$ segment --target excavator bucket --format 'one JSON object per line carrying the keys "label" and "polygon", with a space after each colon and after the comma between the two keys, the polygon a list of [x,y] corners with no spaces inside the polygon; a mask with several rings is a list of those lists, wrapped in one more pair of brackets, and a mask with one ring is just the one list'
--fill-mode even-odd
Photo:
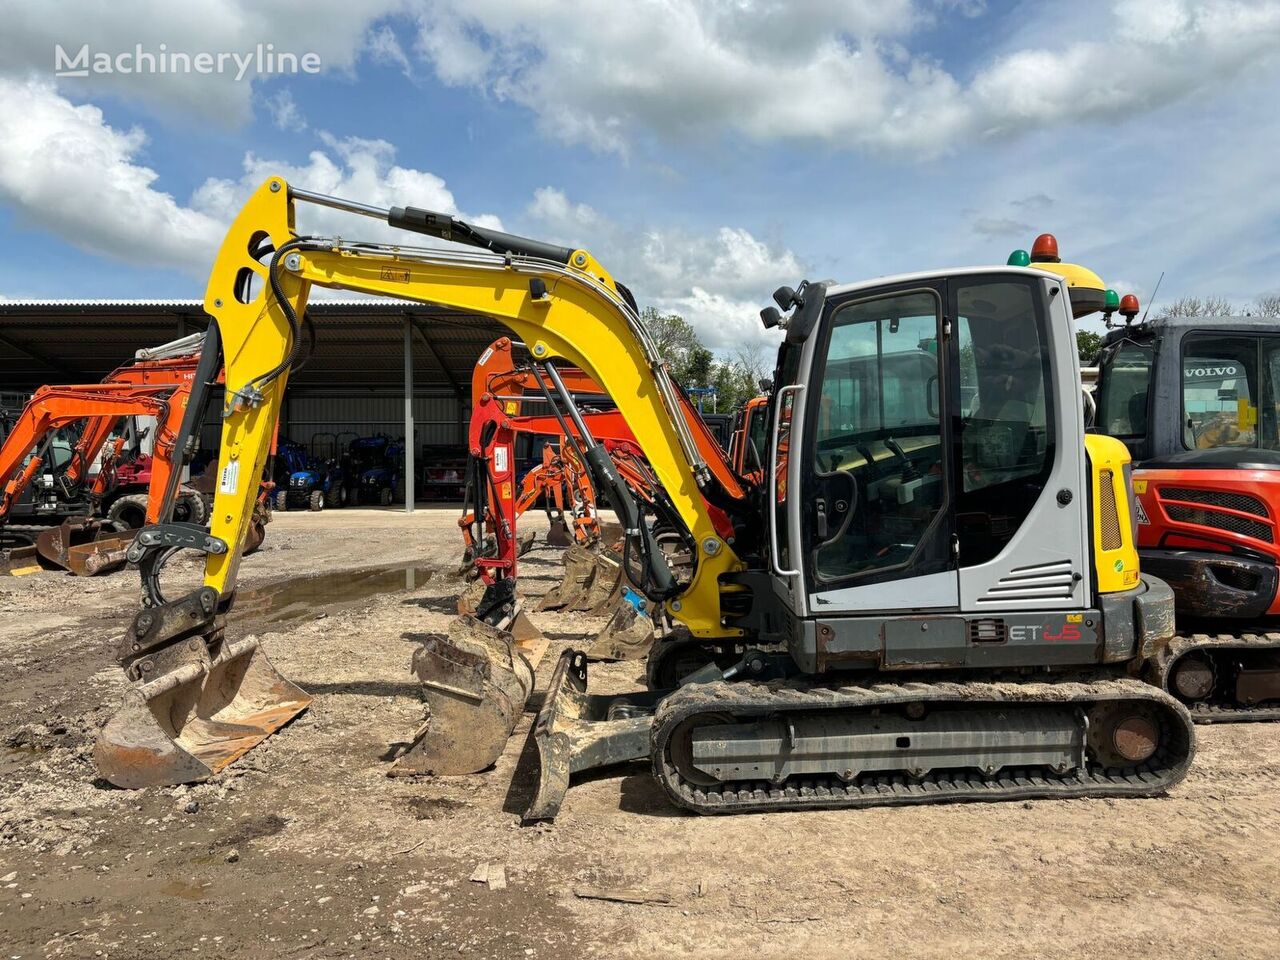
{"label": "excavator bucket", "polygon": [[411,745],[396,761],[390,772],[393,776],[470,774],[486,769],[499,758],[533,688],[534,670],[511,633],[469,615],[452,622],[448,636],[431,636],[413,655],[412,668],[422,686],[428,712]]}
{"label": "excavator bucket", "polygon": [[536,531],[528,531],[520,535],[517,547],[517,557],[522,557],[528,553],[534,546],[536,542]]}
{"label": "excavator bucket", "polygon": [[[545,640],[544,635],[528,618],[523,609],[523,601],[517,601],[514,615],[510,617],[506,629],[513,637],[518,646]],[[463,617],[476,617],[483,604],[484,598],[488,587],[482,579],[473,580],[458,598],[457,607],[458,614]]]}
{"label": "excavator bucket", "polygon": [[645,657],[654,643],[655,635],[653,623],[644,613],[638,596],[625,588],[622,592],[624,599],[616,606],[605,627],[585,653],[588,659],[594,661],[616,661],[639,660]]}
{"label": "excavator bucket", "polygon": [[588,596],[596,570],[596,556],[591,550],[576,544],[569,547],[563,555],[564,573],[563,580],[543,597],[537,608],[540,611],[574,608]]}
{"label": "excavator bucket", "polygon": [[68,570],[78,576],[92,576],[123,567],[126,561],[125,553],[136,531],[119,534],[107,531],[98,520],[86,516],[66,520],[59,526],[49,528],[37,537],[36,548],[39,555],[47,564]]}
{"label": "excavator bucket", "polygon": [[[94,748],[98,769],[111,783],[128,789],[201,781],[226,767],[306,709],[312,698],[276,671],[254,636],[232,643],[219,638],[210,647],[198,639],[184,640],[157,653],[134,661],[139,676],[128,691],[122,708],[106,723]],[[134,633],[134,649],[140,648]]]}
{"label": "excavator bucket", "polygon": [[546,543],[550,546],[564,548],[573,543],[573,539],[569,533],[563,518],[554,518],[551,522],[546,537]]}
{"label": "excavator bucket", "polygon": [[622,573],[620,556],[612,551],[602,550],[595,555],[594,560],[595,568],[587,594],[579,603],[572,606],[573,610],[586,612],[594,616],[603,616],[611,613],[622,599],[625,579]]}

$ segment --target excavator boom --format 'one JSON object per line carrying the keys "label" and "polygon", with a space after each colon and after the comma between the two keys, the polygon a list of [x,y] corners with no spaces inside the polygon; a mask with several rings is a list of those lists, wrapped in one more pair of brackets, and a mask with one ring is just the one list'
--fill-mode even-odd
{"label": "excavator boom", "polygon": [[[639,557],[648,593],[698,637],[736,636],[742,631],[723,622],[720,577],[743,566],[713,522],[703,492],[719,485],[682,413],[679,395],[644,328],[629,294],[584,250],[556,247],[484,230],[415,207],[381,210],[292,189],[281,178],[271,178],[251,197],[227,233],[210,277],[204,307],[212,319],[194,389],[201,392],[219,365],[225,370],[222,432],[211,526],[207,532],[164,523],[142,530],[129,553],[143,575],[144,606],[122,639],[117,657],[133,682],[125,709],[105,728],[95,751],[100,770],[117,785],[136,786],[197,780],[226,765],[305,709],[310,699],[273,669],[255,643],[227,644],[222,633],[270,444],[291,368],[303,355],[306,300],[313,285],[434,304],[496,318],[523,340],[563,400],[569,397],[556,365],[574,366],[607,388],[644,447],[678,525],[695,555],[688,582],[677,583],[652,532],[600,444],[583,451],[597,489],[610,498]],[[481,247],[487,252],[366,244],[300,237],[294,231],[294,205],[308,201],[383,220],[393,226]],[[531,671],[516,668],[522,655],[501,638],[482,649],[423,650],[414,667],[423,672],[486,663],[482,676],[513,677],[498,715],[466,713],[466,723],[509,730],[531,686]],[[205,555],[204,587],[172,601],[159,592],[159,569],[176,548],[194,549]],[[198,425],[188,416],[179,439],[179,451],[189,448]],[[431,705],[437,718],[447,714],[449,703]],[[191,409],[202,409],[203,395],[193,397]]]}

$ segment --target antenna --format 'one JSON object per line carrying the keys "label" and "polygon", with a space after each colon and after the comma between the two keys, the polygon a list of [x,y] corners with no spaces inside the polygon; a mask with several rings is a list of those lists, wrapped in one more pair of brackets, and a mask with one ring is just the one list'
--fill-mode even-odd
{"label": "antenna", "polygon": [[1164,276],[1166,272],[1162,271],[1153,291],[1152,295],[1148,302],[1146,310],[1144,311],[1142,319],[1139,323],[1145,323],[1148,315]]}

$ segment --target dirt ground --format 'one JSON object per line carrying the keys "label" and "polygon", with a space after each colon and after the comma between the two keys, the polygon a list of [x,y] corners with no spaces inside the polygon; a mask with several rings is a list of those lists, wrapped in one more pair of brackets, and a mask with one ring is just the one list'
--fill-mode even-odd
{"label": "dirt ground", "polygon": [[[130,571],[90,581],[54,573],[0,578],[0,957],[219,958],[628,957],[1275,957],[1280,954],[1280,726],[1203,726],[1193,772],[1167,798],[1140,801],[1059,801],[701,818],[672,810],[643,765],[575,784],[555,825],[520,826],[530,784],[527,714],[495,769],[469,778],[388,779],[390,746],[408,739],[422,719],[422,703],[407,671],[416,636],[445,630],[458,591],[456,509],[437,507],[407,517],[389,510],[278,514],[262,552],[245,560],[232,635],[257,633],[280,670],[315,696],[313,706],[290,726],[208,783],[188,788],[122,792],[97,779],[90,754],[95,733],[118,703],[124,680],[111,659],[113,644],[137,605],[138,581]],[[581,616],[533,615],[553,642],[538,674],[544,687],[559,650],[602,626]],[[528,556],[521,584],[535,596],[555,582],[559,552],[545,548]],[[592,687],[641,686],[636,664],[594,668]],[[403,563],[382,577],[339,576],[275,591],[264,584]],[[472,882],[473,875],[501,867],[507,885]],[[583,898],[593,891],[630,895],[634,903]]]}

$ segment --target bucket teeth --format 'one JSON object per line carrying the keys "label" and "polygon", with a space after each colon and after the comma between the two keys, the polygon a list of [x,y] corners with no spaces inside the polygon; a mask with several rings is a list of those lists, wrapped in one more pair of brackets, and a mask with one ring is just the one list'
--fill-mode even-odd
{"label": "bucket teeth", "polygon": [[422,685],[428,715],[407,750],[396,760],[390,775],[456,775],[476,773],[491,766],[500,756],[533,688],[533,668],[516,648],[513,635],[472,617],[461,617],[452,624],[448,636],[431,636],[413,655],[412,669]]}

